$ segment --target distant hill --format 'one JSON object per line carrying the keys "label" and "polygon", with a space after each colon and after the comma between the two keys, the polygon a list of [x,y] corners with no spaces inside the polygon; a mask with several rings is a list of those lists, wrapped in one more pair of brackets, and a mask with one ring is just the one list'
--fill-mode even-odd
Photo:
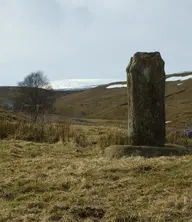
{"label": "distant hill", "polygon": [[[14,109],[14,110],[16,109],[17,110],[19,106],[15,106],[14,104],[17,100],[17,99],[20,95],[19,91],[20,87],[14,86],[0,86],[0,106],[11,110]],[[48,95],[46,96],[50,96],[50,95],[55,98],[55,100],[60,97],[72,94],[83,91],[84,90],[73,89],[75,90],[53,90],[51,94],[49,90],[46,90],[44,91],[48,93],[44,93]]]}
{"label": "distant hill", "polygon": [[[65,90],[67,91],[59,90],[54,90],[53,95],[55,98],[56,103],[55,103],[57,111],[63,116],[71,118],[87,118],[104,119],[123,120],[127,120],[127,114],[128,110],[127,103],[127,93],[126,82],[115,82],[93,88],[86,90]],[[172,80],[166,82],[166,119],[169,123],[168,122],[169,126],[176,126],[180,127],[192,124],[192,79],[188,78],[192,76],[192,72],[187,72],[183,73],[179,73],[167,75],[167,80]],[[10,105],[14,102],[19,95],[19,87],[10,87],[0,87],[0,107],[5,104]],[[0,119],[5,119],[5,118],[13,120],[21,117],[13,113],[0,108]]]}
{"label": "distant hill", "polygon": [[[128,110],[127,103],[127,87],[117,87],[123,85],[125,86],[126,82],[116,82],[104,85],[98,87],[74,94],[65,96],[57,99],[56,106],[58,111],[63,115],[67,117],[84,118],[110,119],[123,120],[127,120],[127,114]],[[171,121],[169,125],[179,126],[183,126],[192,123],[192,79],[188,79],[183,81],[178,80],[174,81],[166,81],[166,117],[167,121]],[[171,75],[167,75],[167,79],[169,78],[178,77],[178,76],[187,78],[191,76],[192,78],[192,72],[186,72],[184,73],[173,74]],[[115,84],[116,87],[112,88]]]}

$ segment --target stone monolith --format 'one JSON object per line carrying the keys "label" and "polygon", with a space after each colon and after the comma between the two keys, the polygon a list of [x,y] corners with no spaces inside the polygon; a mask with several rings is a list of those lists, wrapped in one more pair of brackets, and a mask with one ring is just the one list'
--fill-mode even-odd
{"label": "stone monolith", "polygon": [[130,60],[130,61],[126,70],[127,74],[128,100],[128,134],[131,146],[132,145],[164,146],[165,142],[165,79],[164,62],[159,52],[136,52]]}

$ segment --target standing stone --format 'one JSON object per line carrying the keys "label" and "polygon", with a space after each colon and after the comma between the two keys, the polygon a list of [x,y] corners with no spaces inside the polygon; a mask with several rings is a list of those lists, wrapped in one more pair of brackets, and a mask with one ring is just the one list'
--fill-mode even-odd
{"label": "standing stone", "polygon": [[165,79],[164,62],[159,52],[153,52],[149,53],[143,52],[137,52],[132,57],[126,70],[127,74],[128,100],[128,134],[131,145],[137,145],[160,146],[164,146],[165,142]]}

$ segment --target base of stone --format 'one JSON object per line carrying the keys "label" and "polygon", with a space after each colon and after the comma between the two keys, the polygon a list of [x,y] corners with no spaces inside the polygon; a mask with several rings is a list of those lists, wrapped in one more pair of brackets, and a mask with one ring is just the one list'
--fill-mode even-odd
{"label": "base of stone", "polygon": [[148,158],[152,157],[167,156],[179,156],[186,155],[190,154],[190,153],[186,147],[174,144],[165,144],[165,146],[164,147],[146,146],[142,146],[122,145],[112,145],[106,148],[105,149],[104,153],[105,157],[110,158],[108,159],[125,157],[138,156],[142,156]]}

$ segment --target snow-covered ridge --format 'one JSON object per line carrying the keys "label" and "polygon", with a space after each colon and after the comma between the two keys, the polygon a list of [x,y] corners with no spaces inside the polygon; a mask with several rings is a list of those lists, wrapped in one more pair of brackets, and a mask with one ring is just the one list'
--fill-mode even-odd
{"label": "snow-covered ridge", "polygon": [[97,86],[110,83],[111,82],[115,82],[124,81],[126,80],[118,79],[64,79],[62,80],[52,81],[51,84],[53,88],[54,89],[56,90],[61,89],[65,90],[80,89],[85,89],[97,87]]}
{"label": "snow-covered ridge", "polygon": [[[54,90],[73,90],[93,88],[98,86],[101,85],[112,83],[114,83],[109,86],[106,87],[107,89],[116,88],[126,87],[126,84],[122,83],[122,84],[115,83],[125,81],[124,82],[127,80],[119,79],[64,79],[62,80],[52,81],[51,84]],[[186,76],[175,76],[169,77],[165,80],[169,82],[172,81],[183,81],[188,79],[192,79],[192,75],[188,75]]]}

